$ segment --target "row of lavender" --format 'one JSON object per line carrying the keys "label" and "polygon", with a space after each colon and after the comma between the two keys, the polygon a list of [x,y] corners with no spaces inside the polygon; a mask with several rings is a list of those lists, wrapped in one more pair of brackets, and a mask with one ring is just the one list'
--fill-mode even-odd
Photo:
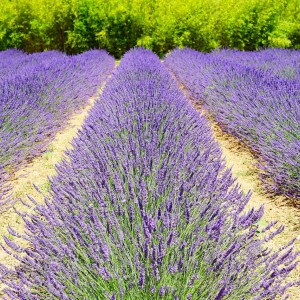
{"label": "row of lavender", "polygon": [[245,52],[240,51],[236,50],[225,50],[213,52],[212,55],[216,55],[218,58],[222,58],[228,62],[241,64],[245,66],[253,67],[259,70],[267,72],[267,76],[274,75],[284,78],[289,79],[300,80],[300,51],[296,50],[272,49],[266,49],[261,51]]}
{"label": "row of lavender", "polygon": [[259,167],[261,171],[261,179],[267,189],[278,194],[283,194],[300,200],[300,70],[300,51],[278,50],[267,50],[251,53],[226,50],[208,54],[201,53],[190,49],[176,49],[165,59],[165,64],[188,90],[192,98],[205,107],[224,130],[232,134],[252,148],[259,156]]}
{"label": "row of lavender", "polygon": [[[8,299],[61,299],[65,300],[90,299],[190,299],[272,299],[283,294],[292,283],[282,284],[284,280],[295,266],[296,255],[292,252],[291,243],[275,254],[266,248],[267,242],[283,229],[273,230],[272,224],[263,230],[259,239],[256,224],[263,214],[263,209],[242,213],[250,195],[245,196],[239,190],[221,158],[221,152],[213,138],[207,122],[190,105],[169,73],[152,52],[142,49],[136,49],[126,53],[117,70],[104,89],[101,100],[96,103],[77,138],[73,142],[74,149],[68,152],[64,161],[57,166],[58,174],[51,182],[51,200],[46,198],[46,205],[37,206],[35,215],[24,216],[28,232],[23,238],[32,243],[30,249],[23,249],[6,237],[6,251],[19,258],[20,266],[11,270],[1,266],[2,281],[6,282]],[[10,235],[19,236],[10,228]]]}
{"label": "row of lavender", "polygon": [[41,153],[54,136],[57,131],[66,125],[67,121],[72,114],[85,106],[90,97],[96,92],[98,88],[107,78],[114,67],[114,59],[105,52],[97,50],[91,51],[75,56],[69,57],[62,53],[53,51],[29,55],[17,50],[7,50],[0,53],[0,171],[2,170],[0,181],[4,181],[4,171],[8,174],[14,171],[24,163]]}

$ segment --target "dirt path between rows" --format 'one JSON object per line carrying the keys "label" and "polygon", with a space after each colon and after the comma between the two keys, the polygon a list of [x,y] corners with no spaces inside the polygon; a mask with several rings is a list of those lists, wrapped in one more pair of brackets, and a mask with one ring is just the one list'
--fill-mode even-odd
{"label": "dirt path between rows", "polygon": [[[291,201],[283,196],[272,196],[265,193],[258,175],[258,170],[256,167],[256,160],[250,149],[232,136],[223,132],[218,125],[210,116],[208,112],[202,109],[194,103],[193,104],[200,113],[205,115],[210,122],[214,137],[221,147],[226,163],[227,167],[232,169],[232,173],[234,177],[237,177],[237,181],[245,193],[251,189],[252,193],[251,199],[246,209],[250,209],[253,207],[258,208],[263,204],[265,211],[262,222],[264,227],[269,222],[278,220],[278,226],[283,225],[285,227],[284,231],[273,239],[271,246],[274,250],[278,249],[294,238],[296,238],[294,249],[300,252],[300,210],[292,206]],[[293,287],[288,290],[291,300],[300,300],[300,287]],[[298,267],[293,271],[289,277],[289,279],[300,281],[300,261]]]}
{"label": "dirt path between rows", "polygon": [[[43,196],[34,188],[34,184],[42,193],[47,195],[50,187],[48,177],[52,177],[56,174],[55,165],[61,161],[64,155],[65,149],[71,149],[71,142],[77,134],[94,103],[100,96],[105,85],[104,83],[95,96],[91,97],[87,105],[78,113],[72,116],[69,121],[67,126],[62,130],[57,133],[53,141],[48,145],[47,150],[43,155],[36,158],[29,164],[14,174],[14,179],[10,183],[12,187],[12,199],[21,198],[26,201],[28,195],[34,198],[39,203],[43,203]],[[7,230],[8,225],[11,225],[16,231],[21,233],[24,232],[25,227],[22,218],[11,209],[0,215],[0,230],[1,244],[3,243],[2,236],[5,235],[18,244],[24,247],[28,244],[24,240],[18,239],[10,235]],[[18,261],[8,254],[0,247],[0,262],[7,267],[12,267],[18,264]],[[15,204],[15,208],[19,211],[29,213],[33,211],[33,208],[31,209],[19,202]],[[4,294],[3,290],[5,286],[0,284],[0,297],[3,298]]]}

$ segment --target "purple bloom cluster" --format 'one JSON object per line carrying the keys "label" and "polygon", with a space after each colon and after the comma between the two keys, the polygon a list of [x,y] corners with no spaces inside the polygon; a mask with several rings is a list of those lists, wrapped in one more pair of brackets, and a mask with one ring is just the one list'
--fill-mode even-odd
{"label": "purple bloom cluster", "polygon": [[227,50],[217,51],[212,53],[212,54],[229,62],[241,64],[245,66],[253,67],[262,71],[266,71],[268,73],[267,76],[274,75],[284,78],[289,79],[293,79],[300,80],[300,51],[296,50],[272,49],[267,49],[260,51],[245,52],[236,50],[231,50]]}
{"label": "purple bloom cluster", "polygon": [[96,50],[89,51],[79,55],[69,57],[62,53],[53,51],[28,55],[18,50],[7,50],[0,53],[0,170],[5,171],[9,174],[25,162],[40,154],[55,135],[57,131],[65,126],[70,116],[85,106],[90,97],[96,92],[98,88],[107,78],[114,68],[114,59],[104,51]]}
{"label": "purple bloom cluster", "polygon": [[274,193],[283,194],[300,200],[300,55],[299,51],[277,50],[266,50],[258,52],[243,52],[227,50],[206,54],[189,49],[176,49],[165,59],[165,64],[175,75],[182,84],[186,87],[192,98],[202,104],[209,111],[224,130],[235,136],[254,150],[259,155],[259,167],[261,171],[261,178],[266,188]]}
{"label": "purple bloom cluster", "polygon": [[295,265],[296,254],[292,250],[292,242],[275,253],[268,249],[265,243],[283,229],[274,230],[271,223],[258,237],[256,224],[263,214],[263,209],[242,213],[251,195],[244,195],[234,183],[230,171],[225,169],[220,150],[214,140],[205,118],[199,116],[186,99],[169,73],[152,52],[138,48],[125,53],[120,65],[106,85],[100,101],[96,102],[78,137],[73,142],[74,149],[68,152],[64,161],[57,166],[58,175],[51,180],[51,197],[45,200],[45,205],[37,205],[33,215],[22,215],[27,227],[27,233],[21,236],[10,228],[11,236],[22,237],[30,242],[30,247],[24,249],[6,237],[3,249],[20,260],[20,265],[13,270],[1,265],[1,279],[7,286],[6,292],[10,299],[87,299],[215,299],[273,299],[277,296],[284,295],[287,288],[295,283],[282,284]]}
{"label": "purple bloom cluster", "polygon": [[16,67],[21,65],[23,61],[24,63],[25,61],[25,55],[23,51],[18,50],[14,49],[4,51],[0,51],[0,75],[1,77],[5,76],[9,73],[16,71]]}

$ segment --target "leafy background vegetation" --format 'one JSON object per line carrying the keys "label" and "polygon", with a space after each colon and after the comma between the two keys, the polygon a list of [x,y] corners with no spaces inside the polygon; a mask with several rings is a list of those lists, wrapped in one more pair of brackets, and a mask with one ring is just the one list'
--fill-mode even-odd
{"label": "leafy background vegetation", "polygon": [[61,50],[71,54],[82,52],[91,48],[104,48],[117,57],[121,56],[125,51],[137,45],[147,47],[161,55],[176,47],[188,46],[201,51],[209,51],[215,48],[234,48],[242,50],[253,50],[265,47],[295,48],[300,50],[300,0],[204,0],[198,1],[190,0],[53,0],[0,0],[0,50],[14,47],[31,52],[55,49]]}

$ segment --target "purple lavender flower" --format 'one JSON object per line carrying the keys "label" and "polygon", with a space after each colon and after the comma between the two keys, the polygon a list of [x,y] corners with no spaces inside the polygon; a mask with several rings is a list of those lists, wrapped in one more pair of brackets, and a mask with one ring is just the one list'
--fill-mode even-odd
{"label": "purple lavender flower", "polygon": [[164,63],[173,73],[181,84],[185,86],[190,97],[203,106],[214,118],[223,130],[233,135],[259,155],[258,166],[260,170],[261,180],[268,191],[300,199],[300,92],[300,51],[272,49],[255,52],[244,52],[232,50],[217,51],[209,54],[205,54],[189,49],[176,49],[167,56]]}
{"label": "purple lavender flower", "polygon": [[[79,135],[73,142],[73,150],[67,151],[67,156],[57,167],[58,175],[51,180],[51,198],[35,208],[35,213],[25,219],[27,231],[24,237],[32,244],[24,250],[7,240],[6,248],[18,257],[20,265],[15,268],[0,267],[1,279],[7,286],[6,291],[11,300],[22,299],[55,299],[60,298],[72,300],[76,299],[160,299],[201,299],[221,299],[225,292],[227,299],[270,299],[276,295],[281,295],[290,283],[284,284],[287,275],[294,267],[296,255],[290,249],[292,244],[276,253],[265,251],[264,235],[267,241],[273,233],[267,230],[259,239],[253,235],[252,229],[260,216],[259,212],[250,215],[241,213],[249,200],[249,195],[244,196],[234,184],[234,180],[221,159],[221,152],[204,117],[200,116],[189,103],[157,56],[150,51],[139,48],[126,53],[118,68],[105,87],[100,101],[96,102]],[[264,284],[274,278],[274,283]],[[225,285],[226,291],[219,291]]]}
{"label": "purple lavender flower", "polygon": [[5,184],[4,176],[8,177],[25,163],[44,152],[48,144],[54,137],[56,133],[66,125],[70,116],[81,109],[87,104],[89,97],[95,94],[98,88],[107,78],[114,66],[114,59],[104,51],[94,50],[75,56],[68,56],[55,50],[41,53],[28,54],[15,50],[0,51],[0,184],[0,202],[1,210],[10,208],[13,203],[7,200],[8,188]]}

